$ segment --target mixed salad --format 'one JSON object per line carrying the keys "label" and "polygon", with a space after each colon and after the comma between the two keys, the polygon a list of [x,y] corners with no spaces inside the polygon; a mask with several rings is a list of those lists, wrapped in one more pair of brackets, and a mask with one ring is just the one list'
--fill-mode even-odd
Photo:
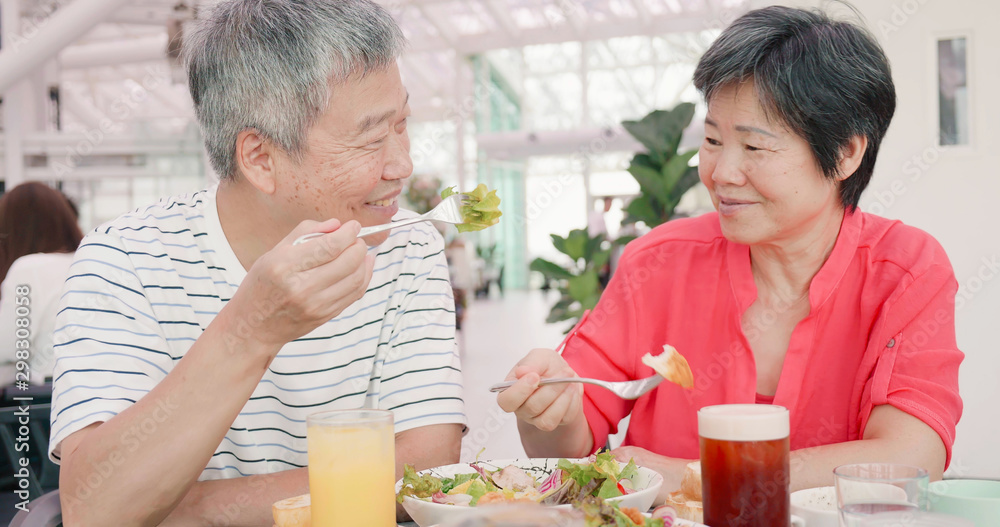
{"label": "mixed salad", "polygon": [[530,503],[545,505],[570,505],[586,514],[588,527],[612,526],[619,527],[669,527],[673,522],[665,523],[663,518],[651,519],[642,517],[638,510],[626,507],[605,500],[635,492],[634,478],[639,474],[633,459],[623,466],[609,453],[599,453],[581,464],[562,458],[548,475],[536,477],[514,464],[490,470],[483,462],[469,463],[475,472],[447,477],[438,477],[432,474],[418,474],[409,464],[404,467],[403,483],[396,498],[401,504],[406,496],[430,502],[458,506],[480,506],[490,504]]}
{"label": "mixed salad", "polygon": [[[458,232],[464,232],[481,230],[498,223],[502,213],[499,209],[500,199],[496,194],[496,190],[488,191],[486,184],[480,184],[473,190],[465,194],[470,196],[472,203],[461,206],[461,211],[464,222],[457,225]],[[456,193],[454,186],[442,190],[441,197],[445,198]]]}
{"label": "mixed salad", "polygon": [[586,527],[672,527],[677,517],[675,511],[668,507],[661,507],[653,511],[651,517],[646,518],[635,508],[619,507],[617,503],[608,502],[596,497],[590,496],[572,506],[584,514]]}

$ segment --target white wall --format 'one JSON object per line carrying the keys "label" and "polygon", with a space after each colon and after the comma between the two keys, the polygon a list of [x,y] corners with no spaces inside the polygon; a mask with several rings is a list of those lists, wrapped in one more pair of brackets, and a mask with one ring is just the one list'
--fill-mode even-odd
{"label": "white wall", "polygon": [[[1000,478],[1000,308],[1000,228],[1000,98],[1000,4],[992,0],[853,0],[889,56],[899,100],[895,116],[882,147],[872,183],[862,201],[862,210],[898,219],[929,232],[941,242],[950,257],[960,286],[956,315],[959,347],[967,354],[959,375],[965,407],[954,450],[949,476]],[[972,147],[964,150],[940,150],[935,147],[937,95],[935,38],[958,31],[970,32]],[[757,6],[774,3],[801,5],[827,4],[819,1],[758,2]]]}

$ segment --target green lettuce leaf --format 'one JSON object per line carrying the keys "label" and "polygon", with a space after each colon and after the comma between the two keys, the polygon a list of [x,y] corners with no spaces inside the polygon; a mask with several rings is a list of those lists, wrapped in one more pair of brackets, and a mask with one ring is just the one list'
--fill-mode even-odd
{"label": "green lettuce leaf", "polygon": [[404,468],[403,484],[397,496],[397,502],[402,503],[405,496],[411,496],[417,498],[427,498],[431,496],[442,489],[442,480],[429,474],[421,476],[417,474],[413,467],[405,463]]}
{"label": "green lettuce leaf", "polygon": [[574,480],[583,488],[594,479],[603,479],[604,477],[597,469],[595,465],[590,463],[584,464],[577,464],[561,458],[556,466],[568,472],[569,477]]}
{"label": "green lettuce leaf", "polygon": [[630,459],[628,464],[624,468],[623,467],[616,478],[620,481],[625,479],[632,480],[638,475],[638,466],[634,463],[634,459]]}
{"label": "green lettuce leaf", "polygon": [[[595,496],[586,496],[572,503],[572,507],[585,515],[585,527],[639,527],[627,515],[620,510],[618,503],[612,503]],[[645,519],[644,527],[665,527],[665,522],[661,519]]]}
{"label": "green lettuce leaf", "polygon": [[[467,193],[472,199],[473,203],[460,207],[464,223],[457,225],[458,232],[465,232],[481,230],[498,223],[502,213],[499,209],[500,199],[496,194],[496,190],[488,191],[485,184],[479,184],[475,189]],[[446,198],[457,193],[454,187],[448,187],[442,191],[441,197]]]}
{"label": "green lettuce leaf", "polygon": [[596,455],[593,463],[578,464],[565,459],[558,460],[557,467],[566,471],[570,479],[574,480],[582,487],[586,487],[589,483],[594,482],[594,490],[591,495],[605,499],[617,497],[623,495],[618,486],[618,481],[625,479],[631,479],[638,475],[638,468],[632,459],[623,468],[610,452],[604,452]]}
{"label": "green lettuce leaf", "polygon": [[596,455],[594,463],[596,470],[602,474],[612,477],[616,480],[619,479],[621,468],[618,462],[610,452],[603,452]]}
{"label": "green lettuce leaf", "polygon": [[473,497],[470,503],[470,506],[475,506],[479,499],[486,493],[496,491],[497,489],[494,485],[488,484],[480,478],[474,480],[465,493]]}
{"label": "green lettuce leaf", "polygon": [[[617,504],[614,504],[614,510],[613,517],[615,522],[614,524],[608,523],[608,526],[614,525],[614,527],[638,527],[638,525],[634,522],[624,513],[620,510]],[[664,527],[664,520],[657,518],[659,519],[646,519],[642,527]]]}
{"label": "green lettuce leaf", "polygon": [[608,476],[597,490],[597,497],[604,499],[614,498],[622,495],[622,493],[618,487],[617,483],[617,479],[612,476]]}
{"label": "green lettuce leaf", "polygon": [[441,492],[446,494],[454,488],[468,481],[479,477],[478,473],[467,473],[465,474],[458,474],[453,478],[442,478],[442,487]]}

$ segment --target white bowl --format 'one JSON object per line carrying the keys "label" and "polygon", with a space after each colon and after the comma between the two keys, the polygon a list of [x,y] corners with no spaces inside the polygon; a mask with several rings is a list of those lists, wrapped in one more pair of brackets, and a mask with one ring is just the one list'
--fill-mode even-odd
{"label": "white bowl", "polygon": [[[476,512],[477,507],[466,507],[429,502],[406,496],[402,504],[413,521],[420,527],[430,527],[434,525],[457,521]],[[616,502],[625,507],[633,507],[645,512],[651,507],[662,484],[663,478],[657,471],[638,466],[638,475],[631,480],[637,489],[633,493],[607,500],[611,502]],[[490,470],[501,469],[509,465],[515,465],[537,478],[544,478],[557,468],[558,458],[536,458],[534,459],[480,461],[480,465]],[[420,471],[419,474],[431,474],[438,477],[451,477],[455,475],[476,472],[468,463],[461,463]],[[402,480],[398,480],[395,487],[397,494],[402,486]],[[585,460],[572,460],[581,463]],[[568,505],[557,506],[568,508]]]}
{"label": "white bowl", "polygon": [[[556,525],[564,527],[584,527],[584,520],[580,519],[573,524],[573,520],[562,517],[553,517],[549,515],[540,515],[535,512],[523,508],[519,509],[525,516],[512,518],[508,515],[498,519],[496,512],[490,512],[487,517],[468,517],[464,520],[471,522],[467,525],[474,525],[481,527],[495,525],[492,521],[500,525],[527,525],[539,522],[535,525]],[[682,519],[674,519],[671,527],[709,527],[705,525]],[[437,524],[429,527],[456,527],[462,523],[449,523],[447,524]],[[643,513],[644,518],[649,518],[651,514]],[[557,512],[568,512],[563,509]]]}
{"label": "white bowl", "polygon": [[806,527],[839,527],[839,522],[835,487],[828,486],[801,490],[791,493],[790,499],[791,513],[804,519]]}

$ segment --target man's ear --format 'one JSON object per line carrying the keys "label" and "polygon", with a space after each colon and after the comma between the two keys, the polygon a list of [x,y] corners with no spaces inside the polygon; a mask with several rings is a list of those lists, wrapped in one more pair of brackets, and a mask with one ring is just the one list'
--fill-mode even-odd
{"label": "man's ear", "polygon": [[237,135],[235,153],[237,167],[249,183],[260,191],[266,194],[272,194],[276,187],[276,147],[255,129],[245,129]]}
{"label": "man's ear", "polygon": [[849,141],[840,151],[841,157],[838,163],[838,180],[842,181],[854,174],[862,161],[868,145],[868,140],[866,136],[862,135],[855,135]]}

